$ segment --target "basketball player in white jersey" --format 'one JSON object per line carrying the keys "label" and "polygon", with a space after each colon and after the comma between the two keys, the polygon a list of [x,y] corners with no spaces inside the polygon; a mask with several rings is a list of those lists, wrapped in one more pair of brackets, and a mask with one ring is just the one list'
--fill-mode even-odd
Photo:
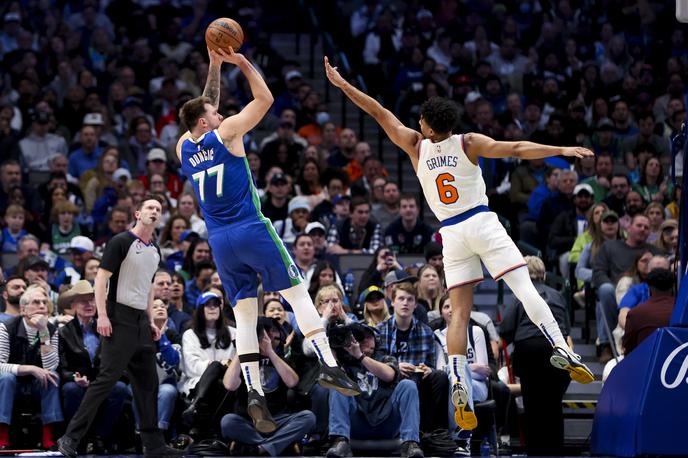
{"label": "basketball player in white jersey", "polygon": [[592,151],[582,147],[554,147],[528,142],[500,142],[478,133],[453,134],[452,130],[458,121],[457,107],[452,101],[436,97],[425,102],[421,108],[420,133],[405,126],[390,112],[373,99],[349,84],[325,58],[325,71],[331,83],[342,90],[353,102],[376,120],[385,131],[389,138],[408,155],[420,182],[427,202],[440,222],[443,242],[444,269],[452,308],[452,319],[447,332],[447,339],[452,387],[452,402],[456,406],[456,423],[464,429],[474,429],[478,424],[472,408],[471,383],[465,383],[467,331],[473,300],[473,286],[483,279],[481,260],[495,280],[503,279],[523,305],[529,317],[538,327],[553,346],[551,362],[554,366],[568,371],[572,379],[580,383],[590,383],[594,378],[591,372],[569,348],[549,307],[537,292],[529,277],[523,257],[499,221],[497,215],[489,210],[482,173],[478,164],[480,157],[493,158],[516,157],[527,160],[559,155],[574,157],[593,156]]}

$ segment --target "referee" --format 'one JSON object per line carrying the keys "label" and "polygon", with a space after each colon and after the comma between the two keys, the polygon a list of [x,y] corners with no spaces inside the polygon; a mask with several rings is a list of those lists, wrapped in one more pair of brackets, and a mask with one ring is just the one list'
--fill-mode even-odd
{"label": "referee", "polygon": [[134,397],[139,410],[141,438],[145,457],[165,457],[182,456],[184,452],[166,446],[163,435],[157,428],[157,404],[158,380],[155,361],[156,347],[154,341],[160,338],[159,329],[154,325],[151,311],[153,300],[152,281],[161,258],[159,246],[153,241],[153,233],[160,220],[162,211],[162,198],[157,195],[147,195],[137,207],[135,214],[136,223],[134,228],[113,237],[107,244],[95,281],[95,297],[98,314],[96,331],[103,336],[101,350],[101,368],[99,374],[89,387],[78,410],[67,427],[65,435],[57,441],[59,450],[65,456],[76,457],[79,443],[88,430],[101,404],[108,396],[126,368],[132,384]]}

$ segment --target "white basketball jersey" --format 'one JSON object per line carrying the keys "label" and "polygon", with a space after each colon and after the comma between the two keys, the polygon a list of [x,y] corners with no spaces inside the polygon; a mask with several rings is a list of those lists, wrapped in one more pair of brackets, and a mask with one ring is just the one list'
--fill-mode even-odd
{"label": "white basketball jersey", "polygon": [[488,205],[488,199],[486,195],[486,188],[480,167],[472,163],[465,153],[463,147],[463,135],[453,135],[442,141],[434,143],[427,139],[422,140],[420,145],[417,175],[429,206],[440,222],[480,205]]}

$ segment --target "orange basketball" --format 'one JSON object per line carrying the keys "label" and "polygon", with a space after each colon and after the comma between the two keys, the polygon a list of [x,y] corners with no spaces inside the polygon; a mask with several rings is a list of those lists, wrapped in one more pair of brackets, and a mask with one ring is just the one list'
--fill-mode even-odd
{"label": "orange basketball", "polygon": [[231,47],[234,51],[238,51],[244,40],[244,36],[242,28],[235,20],[228,18],[218,18],[211,23],[206,30],[205,35],[205,40],[208,48],[212,50],[223,49],[227,50]]}

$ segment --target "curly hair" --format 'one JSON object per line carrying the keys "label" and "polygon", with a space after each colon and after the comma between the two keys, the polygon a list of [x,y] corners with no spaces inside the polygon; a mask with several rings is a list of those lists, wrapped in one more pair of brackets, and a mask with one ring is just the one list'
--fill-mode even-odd
{"label": "curly hair", "polygon": [[437,134],[445,134],[450,132],[457,126],[459,118],[458,109],[455,103],[449,99],[438,97],[432,97],[421,105],[420,112],[422,117],[431,129],[432,128]]}

